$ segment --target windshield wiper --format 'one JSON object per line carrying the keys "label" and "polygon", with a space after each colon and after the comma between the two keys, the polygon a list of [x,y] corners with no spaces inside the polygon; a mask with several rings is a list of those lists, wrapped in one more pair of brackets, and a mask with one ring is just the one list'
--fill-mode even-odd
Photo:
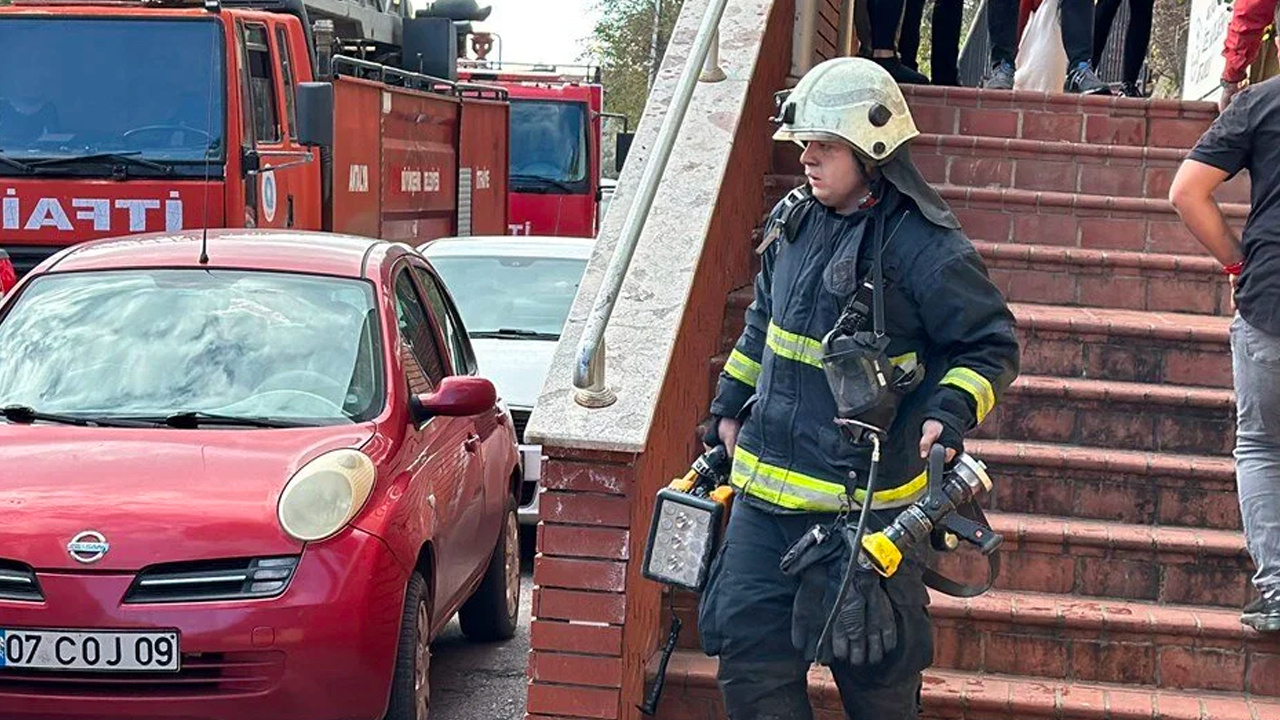
{"label": "windshield wiper", "polygon": [[4,164],[24,172],[33,172],[33,166],[29,163],[20,161],[9,156],[0,151],[0,163]]}
{"label": "windshield wiper", "polygon": [[534,339],[555,340],[559,340],[559,334],[524,329],[512,328],[500,328],[500,329],[489,331],[479,331],[470,333],[470,337],[485,339]]}
{"label": "windshield wiper", "polygon": [[87,427],[91,426],[106,427],[151,427],[154,423],[138,421],[109,419],[62,414],[40,412],[29,406],[19,405],[8,405],[0,409],[0,416],[12,422],[23,424],[31,424],[35,422],[47,422]]}
{"label": "windshield wiper", "polygon": [[567,182],[554,178],[539,175],[519,174],[512,174],[509,179],[514,182],[535,183],[540,183],[552,186],[567,192],[574,192],[575,188]]}
{"label": "windshield wiper", "polygon": [[99,152],[86,154],[44,159],[29,163],[30,167],[35,170],[46,167],[84,162],[94,162],[105,161],[138,166],[167,173],[172,173],[174,169],[172,165],[167,165],[135,156],[142,154],[139,150],[126,152]]}
{"label": "windshield wiper", "polygon": [[222,415],[199,411],[184,411],[171,414],[160,419],[164,424],[175,428],[192,429],[205,425],[240,426],[263,428],[291,428],[308,426],[308,423],[259,417]]}

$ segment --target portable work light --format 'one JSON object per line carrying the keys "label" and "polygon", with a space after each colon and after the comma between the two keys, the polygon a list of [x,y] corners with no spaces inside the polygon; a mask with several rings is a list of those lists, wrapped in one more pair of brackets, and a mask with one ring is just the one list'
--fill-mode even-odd
{"label": "portable work light", "polygon": [[658,493],[645,551],[643,574],[648,579],[700,592],[707,581],[712,557],[718,544],[724,507],[716,498],[699,496],[671,488],[665,488]]}

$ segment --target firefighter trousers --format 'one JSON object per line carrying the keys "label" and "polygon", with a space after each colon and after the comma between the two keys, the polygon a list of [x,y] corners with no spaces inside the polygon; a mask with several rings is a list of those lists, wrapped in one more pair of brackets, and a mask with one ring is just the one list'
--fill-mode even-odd
{"label": "firefighter trousers", "polygon": [[[791,645],[791,616],[798,580],[783,574],[778,565],[787,548],[816,522],[830,522],[835,516],[822,514],[773,514],[741,498],[735,501],[730,521],[700,602],[698,623],[704,653],[719,657],[718,679],[729,720],[813,720],[808,694],[808,661]],[[928,593],[922,578],[923,564],[909,558],[886,585],[898,623],[898,647],[877,666],[857,667],[839,663],[831,668],[848,720],[918,720],[922,673],[933,661],[933,642],[928,610]]]}

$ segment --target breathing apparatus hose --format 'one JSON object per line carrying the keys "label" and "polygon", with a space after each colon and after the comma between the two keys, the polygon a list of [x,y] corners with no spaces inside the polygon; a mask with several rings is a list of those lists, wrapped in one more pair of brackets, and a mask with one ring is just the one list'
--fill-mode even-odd
{"label": "breathing apparatus hose", "polygon": [[860,513],[854,536],[849,549],[850,555],[837,596],[825,623],[817,645],[821,649],[828,640],[835,621],[852,585],[858,565],[861,561],[861,551],[862,539],[865,534],[877,478],[880,455],[880,436],[874,432],[870,434],[873,445],[872,459],[869,472],[865,498]]}
{"label": "breathing apparatus hose", "polygon": [[[818,647],[823,647],[831,636],[831,631],[854,581],[854,576],[861,561],[864,534],[867,534],[867,524],[872,508],[872,498],[876,496],[876,483],[881,455],[881,433],[874,429],[866,433],[872,440],[872,463],[867,474],[867,494],[863,498],[863,505],[858,515],[858,522],[849,549],[849,563],[845,567],[845,578],[840,580],[840,589],[832,606],[818,639]],[[874,281],[872,292],[872,327],[878,338],[884,335],[884,268],[882,256],[884,241],[884,217],[878,210],[873,210],[873,221],[876,225],[876,240],[872,247],[872,270]]]}

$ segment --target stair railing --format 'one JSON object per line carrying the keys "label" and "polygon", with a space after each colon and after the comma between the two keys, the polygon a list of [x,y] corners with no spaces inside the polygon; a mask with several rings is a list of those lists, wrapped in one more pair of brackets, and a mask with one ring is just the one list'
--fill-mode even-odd
{"label": "stair railing", "polygon": [[644,166],[636,197],[627,214],[618,243],[596,296],[578,345],[574,375],[575,401],[584,407],[601,408],[615,403],[618,396],[606,385],[604,336],[629,267],[688,108],[697,82],[719,82],[727,77],[719,65],[719,24],[729,0],[711,0],[706,10],[661,126],[653,149]]}

